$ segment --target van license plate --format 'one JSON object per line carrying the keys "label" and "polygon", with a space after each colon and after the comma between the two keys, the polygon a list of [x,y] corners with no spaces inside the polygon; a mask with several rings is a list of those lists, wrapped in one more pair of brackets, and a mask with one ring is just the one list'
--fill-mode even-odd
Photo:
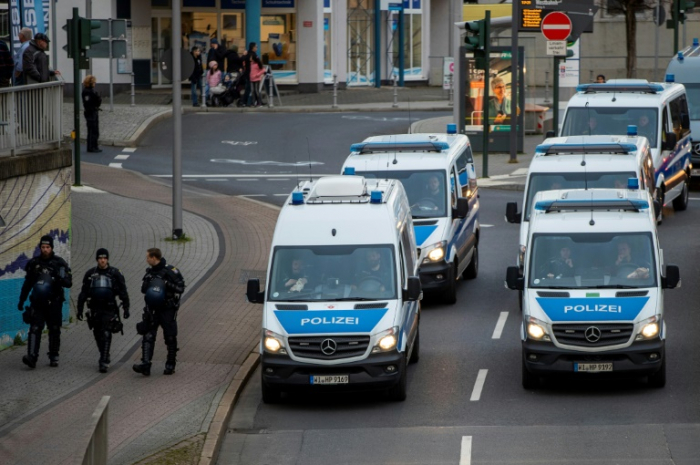
{"label": "van license plate", "polygon": [[609,372],[613,371],[613,363],[574,363],[574,372]]}
{"label": "van license plate", "polygon": [[349,375],[319,375],[315,376],[310,376],[310,384],[315,385],[326,385],[345,384],[349,384]]}
{"label": "van license plate", "polygon": [[700,169],[692,169],[691,172],[691,176],[700,176]]}

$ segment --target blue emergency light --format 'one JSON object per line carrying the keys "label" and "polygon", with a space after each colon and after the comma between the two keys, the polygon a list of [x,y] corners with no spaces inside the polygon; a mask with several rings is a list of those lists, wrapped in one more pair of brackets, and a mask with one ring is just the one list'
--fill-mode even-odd
{"label": "blue emergency light", "polygon": [[681,51],[679,51],[677,55],[677,57],[679,61],[683,61],[684,59],[683,52]]}
{"label": "blue emergency light", "polygon": [[458,134],[457,133],[457,129],[456,124],[452,123],[448,124],[447,125],[447,134],[452,135]]}
{"label": "blue emergency light", "polygon": [[292,205],[299,205],[304,204],[304,201],[303,192],[297,191],[292,193]]}
{"label": "blue emergency light", "polygon": [[378,191],[374,190],[376,191],[371,191],[370,198],[370,203],[377,204],[383,203],[382,202],[382,191]]}
{"label": "blue emergency light", "polygon": [[628,125],[627,128],[627,136],[633,137],[638,135],[638,129],[636,125]]}
{"label": "blue emergency light", "polygon": [[700,39],[698,38],[693,38],[693,46],[695,47],[700,46]]}
{"label": "blue emergency light", "polygon": [[353,167],[345,167],[343,173],[343,175],[355,175],[355,168]]}
{"label": "blue emergency light", "polygon": [[675,81],[675,75],[670,73],[665,75],[665,82],[668,83],[674,83]]}
{"label": "blue emergency light", "polygon": [[635,177],[632,177],[628,178],[628,189],[631,190],[638,190],[639,188],[639,179]]}

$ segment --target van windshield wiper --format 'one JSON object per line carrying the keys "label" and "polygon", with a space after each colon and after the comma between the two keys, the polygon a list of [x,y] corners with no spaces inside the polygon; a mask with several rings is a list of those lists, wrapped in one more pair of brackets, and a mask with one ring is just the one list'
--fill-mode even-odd
{"label": "van windshield wiper", "polygon": [[382,299],[379,299],[371,298],[357,297],[347,297],[343,298],[329,299],[325,301],[378,301]]}
{"label": "van windshield wiper", "polygon": [[598,289],[638,289],[641,287],[637,286],[633,286],[627,285],[618,284],[616,285],[600,285],[589,287],[587,288]]}

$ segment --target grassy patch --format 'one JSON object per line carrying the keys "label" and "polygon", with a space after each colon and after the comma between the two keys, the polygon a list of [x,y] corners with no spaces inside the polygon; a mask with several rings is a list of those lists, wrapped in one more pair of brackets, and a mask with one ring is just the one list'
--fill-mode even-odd
{"label": "grassy patch", "polygon": [[166,237],[164,240],[167,242],[183,243],[187,243],[193,240],[191,237],[183,233],[181,237],[177,239],[173,239],[173,237]]}

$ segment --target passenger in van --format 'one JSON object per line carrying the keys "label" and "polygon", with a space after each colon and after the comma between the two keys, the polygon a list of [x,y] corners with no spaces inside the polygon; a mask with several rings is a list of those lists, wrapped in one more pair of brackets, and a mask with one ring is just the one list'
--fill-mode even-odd
{"label": "passenger in van", "polygon": [[429,199],[435,203],[435,210],[439,209],[439,205],[445,202],[444,201],[445,195],[441,188],[439,179],[437,175],[429,175],[427,183],[425,189],[425,198]]}
{"label": "passenger in van", "polygon": [[649,266],[645,263],[641,263],[637,260],[633,259],[632,255],[631,248],[626,241],[622,241],[617,244],[618,254],[615,264],[616,276],[621,277],[625,277],[628,279],[645,279],[649,278]]}
{"label": "passenger in van", "polygon": [[280,287],[288,292],[299,292],[303,290],[305,285],[308,283],[309,279],[306,273],[304,261],[300,258],[297,257],[292,260],[290,268],[283,276]]}
{"label": "passenger in van", "polygon": [[601,134],[600,130],[598,127],[598,122],[596,116],[590,116],[588,120],[586,128],[583,132],[584,134],[589,135],[596,135]]}
{"label": "passenger in van", "polygon": [[596,76],[596,83],[605,83],[606,81],[606,79],[604,75],[600,74]]}
{"label": "passenger in van", "polygon": [[361,266],[356,278],[356,283],[355,288],[366,291],[385,291],[390,286],[391,276],[391,271],[388,266],[383,263],[380,251],[376,249],[366,249],[364,257],[364,262]]}
{"label": "passenger in van", "polygon": [[574,264],[571,255],[571,249],[568,247],[562,247],[558,256],[551,259],[548,264],[548,269],[547,278],[551,279],[565,277],[572,277],[574,274]]}

